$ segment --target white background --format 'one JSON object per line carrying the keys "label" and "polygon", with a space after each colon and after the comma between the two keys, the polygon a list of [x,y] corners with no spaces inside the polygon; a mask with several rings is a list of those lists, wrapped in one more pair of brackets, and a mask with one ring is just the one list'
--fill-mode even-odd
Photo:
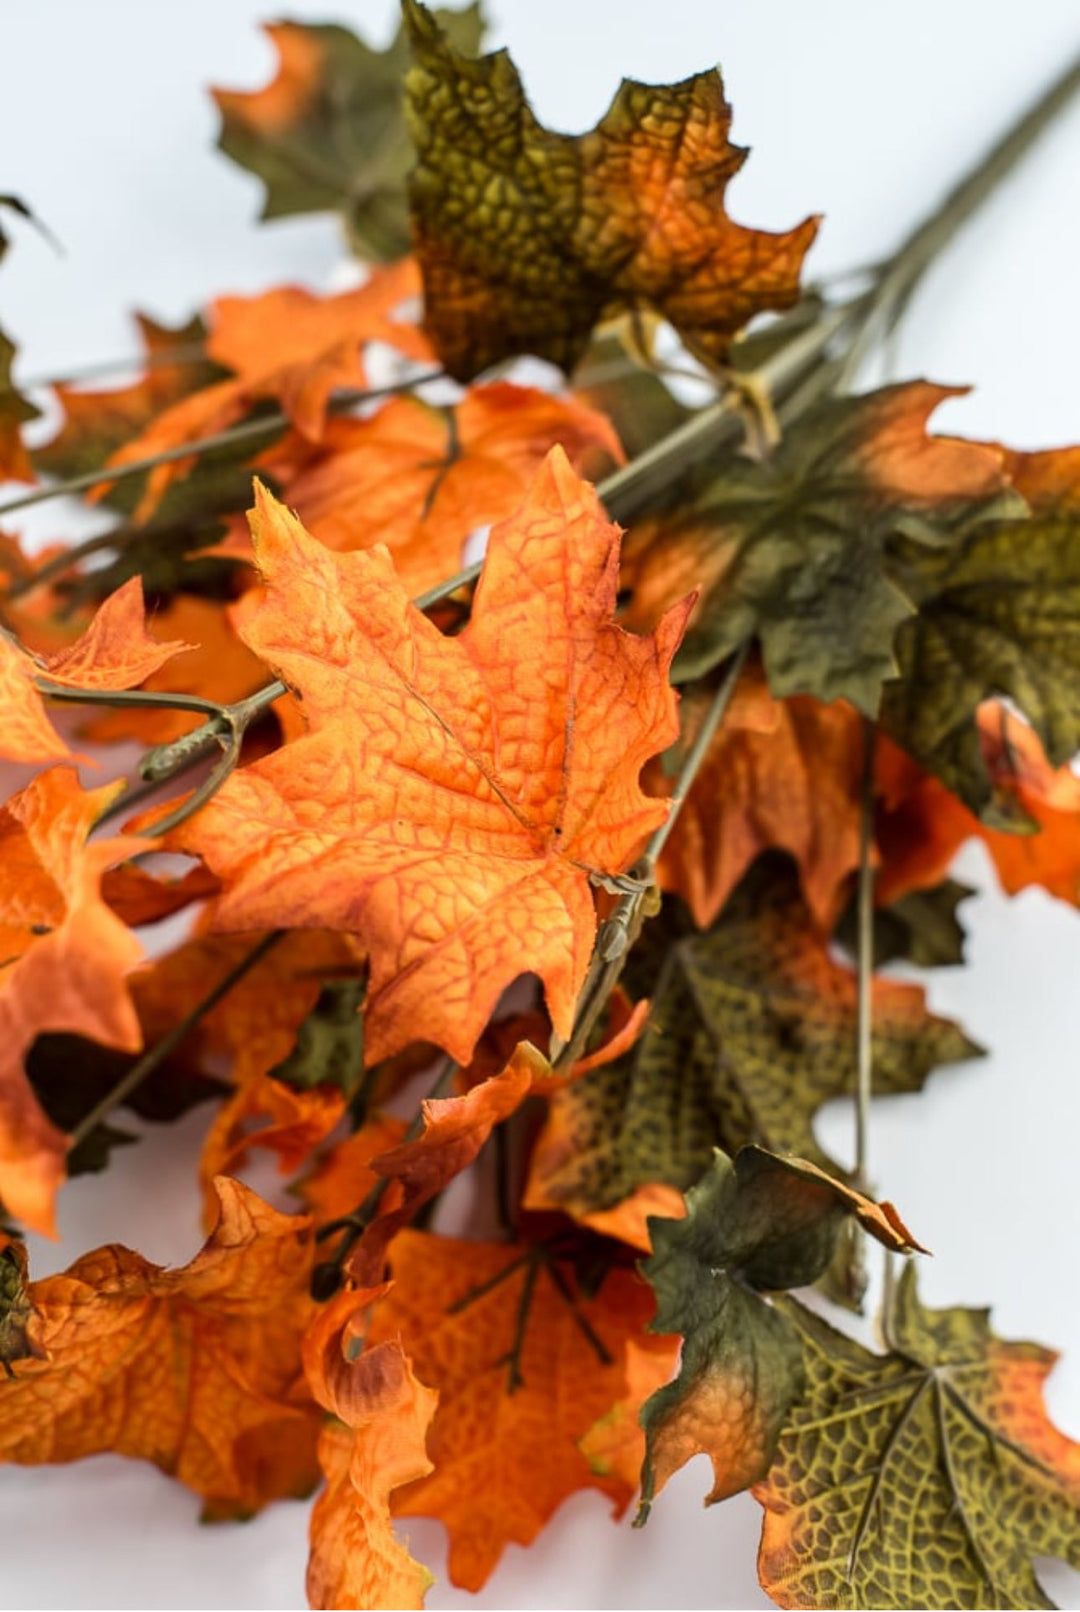
{"label": "white background", "polygon": [[[779,230],[813,211],[828,215],[809,269],[822,275],[871,260],[889,248],[1080,45],[1075,0],[909,0],[901,7],[846,0],[490,0],[492,43],[510,45],[542,119],[574,131],[600,116],[621,74],[669,82],[719,60],[735,111],[734,137],[755,151],[728,194],[738,221]],[[65,244],[61,259],[25,230],[0,272],[0,322],[21,347],[20,376],[49,376],[133,351],[130,308],[176,323],[209,297],[297,280],[325,288],[342,255],[336,225],[321,218],[255,226],[260,186],[212,150],[217,126],[205,83],[257,88],[270,76],[273,54],[255,24],[268,13],[252,0],[192,0],[170,6],[127,0],[42,0],[5,7],[0,188],[26,197]],[[922,1265],[923,1294],[931,1303],[992,1303],[999,1331],[1074,1350],[1053,1375],[1048,1401],[1061,1427],[1080,1438],[1080,1335],[1073,1172],[1080,1121],[1075,1004],[1080,982],[1080,922],[1036,891],[1008,903],[992,889],[963,910],[972,930],[969,968],[935,973],[929,985],[933,1006],[959,1016],[993,1056],[931,1078],[926,1096],[878,1105],[871,1139],[875,1177],[936,1256]],[[1029,448],[1080,438],[1078,311],[1080,108],[1073,109],[931,275],[905,326],[894,374],[973,384],[977,392],[941,410],[940,425]],[[308,1508],[284,1503],[246,1527],[196,1528],[197,1501],[152,1468],[105,1456],[73,1468],[0,1471],[1,1607],[300,1607]],[[441,1576],[429,1606],[766,1607],[753,1571],[758,1509],[745,1496],[704,1513],[707,1472],[701,1459],[672,1481],[643,1532],[612,1526],[599,1496],[575,1497],[528,1555],[512,1547],[481,1598],[459,1595],[444,1580],[441,1528],[410,1523],[413,1548]],[[126,1240],[157,1261],[184,1262],[199,1244],[193,1164],[206,1118],[201,1112],[121,1153],[108,1177],[78,1180],[62,1197],[62,1246],[31,1242],[35,1269],[41,1275],[105,1240]],[[289,16],[346,22],[382,43],[391,29],[391,0],[293,0]],[[1080,1579],[1053,1568],[1045,1582],[1062,1604],[1080,1608]],[[821,1135],[839,1153],[850,1151],[850,1115],[834,1108]],[[24,529],[69,536],[66,513],[49,504]],[[967,855],[960,873],[991,888],[994,877],[979,853]]]}

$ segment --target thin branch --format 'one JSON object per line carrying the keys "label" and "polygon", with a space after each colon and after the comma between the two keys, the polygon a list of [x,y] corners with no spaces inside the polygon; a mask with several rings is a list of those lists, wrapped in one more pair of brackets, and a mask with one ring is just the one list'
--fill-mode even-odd
{"label": "thin branch", "polygon": [[126,1101],[144,1080],[160,1066],[184,1040],[188,1034],[269,951],[282,938],[284,931],[278,930],[265,935],[184,1018],[134,1064],[123,1077],[84,1117],[69,1135],[69,1147],[73,1148],[83,1141],[90,1133],[113,1109]]}
{"label": "thin branch", "polygon": [[868,1135],[872,1088],[872,1037],[873,1029],[872,982],[874,967],[874,895],[875,873],[871,857],[874,817],[874,760],[876,744],[876,726],[872,719],[863,717],[863,762],[860,795],[858,883],[857,890],[857,950],[856,1078],[855,1127],[855,1180],[859,1190],[866,1191],[868,1183]]}

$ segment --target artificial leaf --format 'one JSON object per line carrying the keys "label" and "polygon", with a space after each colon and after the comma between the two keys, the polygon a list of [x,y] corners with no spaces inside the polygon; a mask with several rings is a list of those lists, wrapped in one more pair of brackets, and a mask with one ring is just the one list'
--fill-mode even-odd
{"label": "artificial leaf", "polygon": [[161,642],[147,632],[141,580],[134,578],[104,601],[84,634],[76,642],[45,657],[35,658],[0,631],[0,707],[5,712],[0,754],[21,761],[53,760],[70,754],[69,748],[54,730],[45,713],[44,699],[37,680],[64,687],[120,690],[134,687],[190,646],[183,642]]}
{"label": "artificial leaf", "polygon": [[363,979],[324,981],[314,1005],[298,1028],[296,1044],[286,1058],[268,1071],[275,1080],[300,1090],[309,1090],[320,1085],[334,1086],[347,1100],[352,1097],[363,1078],[363,1040],[360,1013],[365,987]]}
{"label": "artificial leaf", "polygon": [[[948,966],[962,963],[965,933],[957,915],[959,905],[976,893],[973,888],[952,879],[946,879],[937,885],[909,892],[887,905],[875,909],[873,925],[873,967],[878,968],[891,961],[902,959],[923,967]],[[857,954],[857,925],[856,902],[854,897],[846,909],[834,936],[853,959]]]}
{"label": "artificial leaf", "polygon": [[252,1147],[277,1155],[278,1171],[284,1175],[295,1174],[314,1149],[324,1142],[344,1116],[346,1104],[340,1090],[322,1086],[299,1092],[266,1075],[242,1084],[220,1108],[204,1139],[199,1171],[204,1193],[204,1221],[212,1223],[214,1208],[214,1183],[219,1175],[238,1174],[246,1165]]}
{"label": "artificial leaf", "polygon": [[217,882],[208,870],[198,865],[191,866],[177,878],[161,877],[136,864],[129,862],[107,871],[102,880],[102,896],[111,909],[130,927],[156,923],[191,904],[216,894],[218,890]]}
{"label": "artificial leaf", "polygon": [[[653,1001],[646,1029],[630,1053],[613,1065],[591,1072],[556,1095],[532,1165],[535,1198],[577,1216],[613,1206],[647,1183],[662,1182],[685,1190],[702,1174],[716,1145],[732,1152],[751,1140],[816,1161],[838,1175],[841,1168],[822,1154],[813,1135],[812,1118],[823,1102],[855,1092],[856,980],[831,958],[826,940],[816,934],[790,862],[770,856],[755,863],[712,930],[698,935],[675,904],[645,929],[623,975],[629,991],[647,993]],[[917,1090],[935,1066],[976,1056],[980,1051],[953,1022],[927,1013],[922,988],[889,980],[873,981],[873,1058],[876,1094]]]}
{"label": "artificial leaf", "polygon": [[238,1182],[222,1179],[218,1184],[220,1215],[212,1236],[191,1262],[178,1270],[164,1269],[115,1244],[83,1256],[65,1273],[33,1283],[29,1294],[41,1317],[41,1343],[48,1359],[21,1363],[4,1392],[5,1413],[0,1430],[0,1459],[27,1465],[68,1461],[107,1451],[151,1461],[202,1495],[215,1513],[250,1513],[270,1499],[306,1492],[313,1480],[316,1418],[303,1390],[299,1345],[313,1308],[306,1292],[311,1266],[310,1221],[277,1213]]}
{"label": "artificial leaf", "polygon": [[0,1234],[0,1364],[8,1378],[13,1377],[12,1364],[29,1358],[44,1359],[44,1351],[40,1339],[42,1320],[30,1296],[27,1275],[27,1256],[25,1246],[21,1241]]}
{"label": "artificial leaf", "polygon": [[1080,450],[1063,450],[1041,455],[1013,456],[1009,465],[1016,488],[1031,504],[1032,518],[977,523],[955,547],[937,552],[907,541],[894,556],[893,569],[919,610],[896,638],[901,677],[888,687],[881,720],[892,738],[992,827],[1013,828],[1016,822],[1001,812],[981,748],[978,709],[991,695],[1011,698],[1034,729],[1054,767],[1067,763],[1080,748],[1080,639],[1075,630],[1080,597]]}
{"label": "artificial leaf", "polygon": [[[827,930],[835,922],[848,878],[859,863],[860,799],[864,738],[861,716],[843,700],[827,704],[800,695],[781,702],[772,699],[759,666],[749,665],[732,706],[706,754],[658,865],[658,883],[685,898],[700,928],[712,924],[748,867],[761,852],[775,847],[789,852],[799,864],[804,895],[819,927]],[[682,707],[703,703],[687,696]]]}
{"label": "artificial leaf", "polygon": [[7,480],[31,481],[35,479],[33,467],[21,436],[21,425],[37,417],[39,411],[17,389],[11,376],[11,366],[16,350],[15,346],[0,329],[0,482]]}
{"label": "artificial leaf", "polygon": [[741,1149],[733,1161],[717,1150],[710,1169],[687,1196],[685,1219],[649,1219],[654,1251],[641,1266],[657,1295],[657,1313],[650,1330],[684,1335],[679,1377],[653,1394],[640,1413],[647,1440],[639,1521],[644,1521],[654,1497],[676,1470],[697,1453],[709,1453],[716,1479],[705,1504],[725,1499],[763,1476],[769,1466],[785,1416],[804,1385],[799,1338],[787,1319],[757,1296],[759,1291],[804,1286],[820,1276],[829,1263],[842,1219],[849,1214],[886,1247],[906,1253],[918,1248],[889,1204],[878,1205],[803,1160],[779,1157],[752,1146]]}
{"label": "artificial leaf", "polygon": [[439,1395],[419,1381],[399,1344],[389,1340],[364,1348],[363,1310],[386,1290],[347,1291],[325,1306],[304,1341],[305,1370],[314,1396],[336,1419],[319,1437],[319,1459],[328,1483],[313,1507],[307,1586],[311,1608],[420,1608],[432,1577],[395,1537],[391,1521],[391,1492],[433,1470],[424,1446]]}
{"label": "artificial leaf", "polygon": [[461,569],[466,540],[475,529],[514,515],[546,453],[558,442],[576,469],[590,452],[621,460],[620,445],[607,419],[579,402],[507,383],[471,388],[457,405],[435,408],[411,397],[394,400],[366,419],[328,423],[316,456],[293,477],[284,477],[285,495],[311,533],[336,551],[388,545],[402,580],[417,594]]}
{"label": "artificial leaf", "polygon": [[520,1044],[504,1069],[459,1097],[423,1101],[421,1108],[423,1129],[414,1140],[404,1142],[373,1161],[373,1170],[391,1187],[380,1202],[379,1213],[363,1233],[347,1263],[347,1274],[360,1286],[372,1286],[381,1279],[387,1249],[396,1233],[411,1221],[420,1207],[431,1199],[474,1161],[494,1127],[515,1111],[537,1083],[550,1078],[551,1071],[546,1059],[528,1041]]}
{"label": "artificial leaf", "polygon": [[142,313],[135,316],[146,365],[144,373],[133,383],[108,390],[85,390],[72,383],[58,383],[54,389],[65,416],[60,430],[48,443],[34,450],[34,463],[40,472],[62,479],[98,471],[107,458],[145,428],[154,416],[186,395],[220,378],[222,372],[207,358],[204,349],[206,329],[199,315],[177,328],[160,325]]}
{"label": "artificial leaf", "polygon": [[746,155],[727,140],[731,117],[716,70],[670,86],[651,86],[625,80],[600,124],[586,135],[568,136],[543,128],[527,104],[516,69],[505,50],[473,61],[457,52],[424,5],[404,0],[415,63],[405,78],[407,115],[418,157],[408,181],[415,241],[425,284],[425,325],[448,371],[465,381],[507,356],[528,351],[571,370],[599,320],[623,309],[652,310],[671,322],[689,348],[712,361],[723,359],[732,336],[762,309],[788,307],[797,299],[800,264],[817,228],[814,218],[781,235],[734,225],[723,211],[723,192]]}
{"label": "artificial leaf", "polygon": [[479,1590],[509,1542],[529,1545],[565,1498],[580,1488],[596,1487],[623,1506],[633,1490],[616,1475],[592,1472],[577,1443],[625,1392],[624,1353],[627,1341],[639,1334],[652,1308],[648,1289],[630,1270],[611,1269],[593,1298],[575,1295],[570,1270],[546,1256],[542,1248],[472,1242],[404,1230],[391,1247],[392,1287],[372,1316],[369,1339],[400,1341],[420,1379],[439,1391],[439,1406],[427,1444],[434,1472],[397,1496],[397,1514],[435,1516],[446,1525],[450,1540],[449,1575],[458,1587]]}
{"label": "artificial leaf", "polygon": [[310,732],[266,759],[233,773],[215,798],[173,836],[174,845],[201,854],[225,886],[214,916],[218,928],[327,926],[357,933],[371,949],[365,1010],[368,1062],[375,1062],[423,1034],[465,1063],[504,986],[524,971],[541,975],[556,1031],[567,1037],[597,928],[589,869],[616,875],[630,862],[667,807],[643,795],[636,780],[645,761],[675,735],[674,697],[665,678],[687,607],[671,611],[647,639],[629,635],[613,624],[618,538],[591,492],[554,448],[516,517],[493,530],[469,625],[449,640],[411,606],[384,550],[337,556],[310,538],[296,519],[262,491],[252,527],[266,586],[265,602],[244,628],[245,639],[301,696]]}
{"label": "artificial leaf", "polygon": [[[346,27],[284,21],[263,26],[278,55],[277,75],[264,89],[254,92],[211,90],[223,118],[219,148],[265,183],[263,219],[323,211],[340,212],[351,243],[361,256],[392,260],[409,251],[410,235],[404,181],[413,156],[402,110],[402,78],[409,62],[408,43],[403,25],[386,51],[374,51]],[[459,11],[437,11],[436,16],[458,48],[473,53],[479,46],[482,26],[478,4]]]}
{"label": "artificial leaf", "polygon": [[896,671],[894,634],[914,608],[906,584],[899,585],[888,562],[887,541],[898,531],[908,532],[919,554],[947,541],[957,518],[991,510],[1008,484],[999,450],[953,438],[927,435],[927,417],[956,390],[920,381],[894,386],[861,397],[830,399],[807,411],[787,430],[774,452],[762,462],[735,455],[704,471],[688,505],[651,518],[630,532],[624,548],[624,582],[635,592],[630,621],[652,617],[663,601],[696,584],[703,590],[676,665],[676,679],[695,679],[755,634],[759,637],[770,687],[775,695],[809,694],[827,702],[841,697],[872,716],[877,712],[882,682]]}
{"label": "artificial leaf", "polygon": [[874,1355],[797,1304],[784,1304],[784,1320],[801,1341],[807,1390],[791,1412],[768,1477],[755,1491],[766,1512],[759,1565],[763,1586],[781,1607],[854,1608],[876,1606],[1051,1608],[1034,1575],[1032,1557],[1058,1556],[1080,1567],[1080,1448],[1055,1429],[1045,1414],[1041,1389],[1056,1356],[1036,1344],[1003,1342],[992,1333],[986,1310],[928,1310],[920,1303],[911,1269],[903,1273],[891,1320],[889,1354]]}
{"label": "artificial leaf", "polygon": [[[678,1369],[681,1341],[674,1334],[628,1340],[626,1348],[627,1395],[589,1429],[578,1445],[594,1472],[603,1477],[617,1476],[630,1490],[638,1486],[645,1455],[645,1435],[639,1418],[645,1402],[672,1380]],[[644,1252],[649,1252],[651,1245],[646,1241]]]}
{"label": "artificial leaf", "polygon": [[[431,346],[414,326],[392,317],[395,308],[415,294],[419,286],[416,264],[407,259],[374,272],[360,288],[322,297],[297,286],[279,287],[253,297],[224,297],[211,306],[206,351],[213,360],[233,372],[233,377],[199,389],[167,408],[113,456],[111,463],[121,465],[166,452],[225,430],[262,402],[275,401],[302,435],[318,441],[324,427],[330,396],[337,389],[362,389],[366,383],[362,346],[376,340],[388,343],[411,358],[426,359]],[[156,508],[169,485],[191,469],[195,458],[182,458],[152,469],[135,516],[143,520]]]}
{"label": "artificial leaf", "polygon": [[57,767],[39,775],[0,810],[0,933],[4,963],[0,983],[0,1196],[9,1211],[35,1230],[54,1236],[54,1199],[63,1178],[68,1139],[48,1120],[26,1077],[22,1061],[36,1036],[49,1031],[73,1032],[130,1052],[141,1045],[140,1028],[125,979],[142,957],[138,942],[100,899],[100,877],[108,866],[146,848],[146,842],[128,837],[85,842],[95,820],[116,795],[118,785],[84,793],[73,770]]}

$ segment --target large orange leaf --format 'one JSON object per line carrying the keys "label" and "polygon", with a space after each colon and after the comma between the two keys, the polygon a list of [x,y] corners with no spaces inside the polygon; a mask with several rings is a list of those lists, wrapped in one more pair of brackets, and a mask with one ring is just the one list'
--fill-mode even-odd
{"label": "large orange leaf", "polygon": [[73,644],[37,659],[0,631],[0,754],[11,759],[30,762],[58,759],[70,755],[70,749],[50,724],[35,678],[43,678],[65,687],[123,691],[139,684],[189,646],[183,641],[164,643],[147,633],[141,579],[133,578],[105,600],[84,634]]}
{"label": "large orange leaf", "polygon": [[214,920],[223,929],[324,926],[358,933],[369,946],[372,972],[365,1007],[368,1059],[374,1062],[422,1035],[465,1063],[503,987],[527,970],[541,975],[557,1032],[568,1036],[597,928],[589,871],[622,872],[667,810],[638,787],[640,767],[675,736],[675,700],[665,678],[690,602],[669,611],[649,638],[629,635],[613,624],[619,537],[559,449],[552,450],[516,517],[494,529],[469,625],[448,639],[411,606],[385,551],[332,554],[266,493],[261,493],[252,528],[266,587],[265,603],[244,627],[246,640],[301,694],[309,734],[230,777],[215,799],[179,830],[173,843],[202,855],[226,887]]}
{"label": "large orange leaf", "polygon": [[213,1513],[248,1514],[270,1499],[306,1492],[314,1480],[317,1418],[303,1387],[299,1344],[313,1310],[307,1291],[311,1265],[310,1220],[279,1214],[237,1181],[219,1180],[220,1218],[209,1241],[188,1265],[172,1271],[154,1265],[124,1247],[112,1245],[83,1256],[65,1273],[31,1284],[30,1296],[40,1316],[40,1341],[48,1359],[17,1363],[14,1382],[6,1384],[0,1436],[0,1459],[26,1465],[71,1461],[107,1450],[151,1461],[202,1495]]}
{"label": "large orange leaf", "polygon": [[309,1385],[317,1400],[337,1419],[320,1435],[319,1459],[327,1479],[327,1488],[316,1500],[311,1521],[311,1548],[307,1578],[308,1599],[312,1608],[419,1608],[432,1578],[395,1537],[391,1523],[390,1498],[392,1491],[432,1471],[424,1442],[439,1396],[417,1379],[400,1344],[388,1340],[364,1349],[363,1318],[365,1308],[386,1290],[345,1291],[323,1309],[304,1341],[304,1359]]}
{"label": "large orange leaf", "polygon": [[[402,1493],[394,1506],[399,1515],[436,1516],[449,1530],[449,1576],[462,1588],[479,1590],[509,1542],[528,1546],[567,1496],[584,1487],[596,1487],[623,1506],[634,1488],[617,1474],[592,1471],[577,1443],[626,1393],[625,1344],[640,1334],[653,1309],[649,1291],[633,1271],[613,1270],[594,1298],[574,1300],[570,1267],[550,1266],[538,1249],[463,1241],[406,1230],[395,1239],[391,1251],[392,1287],[371,1318],[370,1339],[400,1341],[420,1378],[439,1391],[439,1406],[428,1442],[434,1472]],[[596,1337],[592,1342],[579,1322],[583,1317]],[[601,1359],[596,1340],[610,1358]]]}
{"label": "large orange leaf", "polygon": [[[317,441],[323,429],[329,396],[337,388],[363,388],[367,383],[361,348],[378,339],[419,360],[430,356],[430,344],[416,327],[392,317],[394,308],[416,294],[420,286],[416,264],[405,258],[400,263],[374,271],[362,287],[322,298],[300,287],[280,287],[251,298],[225,297],[212,304],[207,353],[234,373],[235,377],[207,386],[165,409],[148,427],[113,456],[116,465],[148,457],[224,430],[261,400],[275,400],[299,432]],[[192,467],[192,458],[160,466],[151,472],[136,516],[141,519],[153,511],[168,486]]]}
{"label": "large orange leaf", "polygon": [[801,261],[817,230],[814,218],[781,235],[742,228],[726,217],[723,192],[747,154],[727,140],[732,117],[715,70],[667,87],[625,81],[598,127],[580,137],[554,133],[536,121],[506,51],[473,60],[456,50],[426,7],[408,0],[404,6],[416,63],[405,78],[407,113],[418,156],[409,181],[416,249],[424,272],[427,329],[450,373],[467,380],[506,356],[529,351],[571,369],[601,317],[630,307],[654,310],[673,324],[690,347],[711,360],[723,358],[731,338],[757,312],[795,302]]}
{"label": "large orange leaf", "polygon": [[0,975],[0,1194],[7,1209],[36,1230],[54,1235],[54,1196],[63,1179],[67,1140],[47,1119],[29,1085],[21,1060],[37,1035],[50,1031],[75,1032],[115,1047],[135,1051],[141,1044],[140,1026],[124,978],[143,956],[136,940],[100,898],[100,880],[105,868],[145,848],[146,841],[116,838],[85,844],[96,818],[116,796],[116,785],[84,793],[73,771],[57,767],[40,775],[0,810],[0,942],[4,963]]}
{"label": "large orange leaf", "polygon": [[537,468],[550,448],[559,442],[576,468],[596,450],[621,461],[620,444],[607,418],[581,403],[504,382],[469,390],[458,405],[435,409],[414,398],[395,400],[367,419],[329,422],[316,457],[285,483],[286,496],[312,534],[337,551],[367,548],[380,541],[391,548],[399,574],[413,592],[421,592],[461,568],[466,538],[478,527],[508,518],[517,509]]}

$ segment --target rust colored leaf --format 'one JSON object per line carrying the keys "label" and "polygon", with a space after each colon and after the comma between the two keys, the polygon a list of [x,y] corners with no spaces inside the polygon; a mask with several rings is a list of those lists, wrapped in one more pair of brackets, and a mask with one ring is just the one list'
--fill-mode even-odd
{"label": "rust colored leaf", "polygon": [[315,1475],[314,1451],[317,1420],[303,1388],[299,1345],[313,1309],[306,1293],[311,1263],[310,1221],[277,1213],[241,1184],[223,1179],[219,1182],[220,1218],[206,1245],[186,1267],[164,1270],[121,1246],[111,1245],[81,1257],[66,1273],[31,1284],[31,1298],[41,1315],[41,1342],[48,1359],[21,1363],[4,1391],[5,1414],[0,1429],[0,1458],[22,1465],[65,1462],[108,1451],[151,1461],[203,1496],[213,1514],[248,1514],[271,1499],[307,1492]]}
{"label": "rust colored leaf", "polygon": [[839,914],[849,876],[858,865],[860,784],[862,771],[863,727],[860,715],[843,700],[825,704],[804,695],[773,701],[760,668],[751,664],[740,683],[740,695],[711,744],[659,864],[660,885],[683,896],[700,928],[711,925],[748,867],[762,851],[777,848],[789,852],[799,864],[803,892],[819,928],[828,932]]}
{"label": "rust colored leaf", "polygon": [[323,1309],[304,1341],[304,1359],[309,1385],[316,1399],[337,1419],[319,1437],[319,1458],[328,1486],[317,1498],[312,1516],[307,1586],[310,1605],[316,1609],[420,1608],[432,1578],[395,1536],[391,1521],[390,1497],[394,1491],[432,1472],[425,1440],[440,1396],[417,1379],[407,1355],[396,1341],[383,1341],[364,1348],[363,1319],[365,1309],[386,1292],[381,1288],[344,1292]]}
{"label": "rust colored leaf", "polygon": [[458,405],[435,409],[414,398],[394,400],[367,419],[329,422],[316,456],[294,477],[285,477],[285,496],[311,533],[333,549],[346,552],[385,542],[404,583],[416,594],[461,569],[465,541],[476,528],[513,516],[547,452],[558,442],[576,469],[596,449],[619,462],[623,454],[612,427],[602,415],[573,400],[505,383],[472,388]]}
{"label": "rust colored leaf", "polygon": [[[598,1488],[622,1507],[633,1491],[618,1475],[592,1472],[578,1441],[626,1392],[625,1350],[628,1340],[639,1335],[652,1309],[648,1289],[631,1271],[612,1269],[595,1297],[586,1300],[573,1294],[571,1267],[555,1265],[562,1291],[540,1250],[457,1240],[404,1230],[391,1248],[392,1287],[372,1316],[370,1341],[400,1341],[420,1379],[438,1390],[439,1406],[427,1445],[434,1472],[396,1497],[397,1514],[438,1517],[450,1535],[449,1573],[458,1587],[479,1590],[509,1543],[530,1544],[566,1497],[584,1487]],[[584,1319],[607,1356],[606,1361],[581,1326]]]}
{"label": "rust colored leaf", "polygon": [[643,763],[674,737],[674,697],[665,679],[688,606],[676,607],[649,638],[633,637],[613,624],[618,536],[558,448],[553,450],[516,517],[494,529],[468,627],[449,640],[410,605],[385,552],[331,554],[264,492],[252,526],[266,585],[266,604],[244,629],[247,640],[301,695],[310,732],[270,757],[232,775],[216,797],[174,836],[178,847],[201,854],[226,887],[214,920],[222,928],[327,926],[357,933],[371,949],[371,971],[365,1010],[368,1062],[375,1062],[422,1035],[465,1063],[504,986],[524,971],[541,975],[557,1032],[567,1036],[597,928],[588,870],[614,874],[625,868],[667,808],[642,793],[637,781]]}
{"label": "rust colored leaf", "polygon": [[5,715],[0,736],[0,754],[19,761],[53,760],[70,755],[69,748],[51,726],[35,678],[68,687],[119,690],[135,687],[189,646],[182,641],[164,643],[147,633],[141,580],[133,578],[103,603],[84,634],[76,642],[45,657],[35,658],[0,632],[0,707]]}
{"label": "rust colored leaf", "polygon": [[727,140],[731,117],[716,70],[667,87],[625,81],[598,127],[581,136],[560,135],[539,125],[526,101],[516,69],[505,51],[473,60],[455,50],[429,11],[415,0],[404,0],[415,64],[406,77],[407,117],[418,155],[409,182],[416,248],[424,273],[427,330],[450,373],[466,381],[508,355],[531,352],[570,370],[581,355],[597,322],[623,309],[652,310],[671,322],[691,349],[709,361],[722,360],[733,335],[762,309],[788,307],[797,299],[800,263],[816,232],[815,218],[782,235],[747,229],[732,223],[723,210],[724,191],[747,154]]}
{"label": "rust colored leaf", "polygon": [[529,1043],[523,1041],[502,1072],[473,1087],[464,1096],[424,1101],[421,1106],[424,1129],[414,1141],[407,1141],[372,1161],[377,1176],[391,1184],[391,1191],[384,1199],[377,1218],[367,1227],[347,1263],[347,1273],[360,1286],[372,1286],[382,1278],[387,1248],[398,1231],[412,1220],[418,1209],[474,1161],[494,1127],[516,1110],[535,1085],[551,1078],[548,1061]]}
{"label": "rust colored leaf", "polygon": [[116,795],[116,785],[84,793],[73,771],[57,767],[41,774],[0,810],[0,942],[4,961],[0,981],[0,1195],[9,1211],[35,1230],[54,1236],[54,1197],[63,1180],[67,1138],[50,1123],[35,1098],[23,1068],[23,1059],[36,1035],[51,1031],[73,1032],[114,1047],[135,1051],[141,1044],[140,1027],[125,979],[143,955],[137,941],[100,898],[100,883],[103,870],[146,847],[144,841],[127,837],[85,843],[95,820]]}
{"label": "rust colored leaf", "polygon": [[[277,401],[299,433],[318,441],[324,426],[328,401],[333,390],[364,388],[366,380],[361,348],[378,339],[416,359],[430,358],[430,344],[414,326],[392,317],[394,309],[419,291],[417,265],[407,258],[400,263],[374,271],[364,286],[323,298],[300,287],[280,287],[253,297],[223,297],[212,305],[207,353],[235,376],[197,390],[166,409],[112,457],[118,466],[218,433],[242,418],[261,400]],[[173,481],[190,470],[195,461],[191,458],[156,467],[150,474],[136,518],[146,519]]]}
{"label": "rust colored leaf", "polygon": [[603,1477],[615,1476],[631,1490],[638,1486],[645,1453],[645,1435],[639,1418],[645,1402],[669,1382],[677,1373],[681,1343],[677,1336],[663,1335],[629,1340],[626,1347],[627,1393],[607,1414],[599,1419],[578,1444],[594,1472]]}

